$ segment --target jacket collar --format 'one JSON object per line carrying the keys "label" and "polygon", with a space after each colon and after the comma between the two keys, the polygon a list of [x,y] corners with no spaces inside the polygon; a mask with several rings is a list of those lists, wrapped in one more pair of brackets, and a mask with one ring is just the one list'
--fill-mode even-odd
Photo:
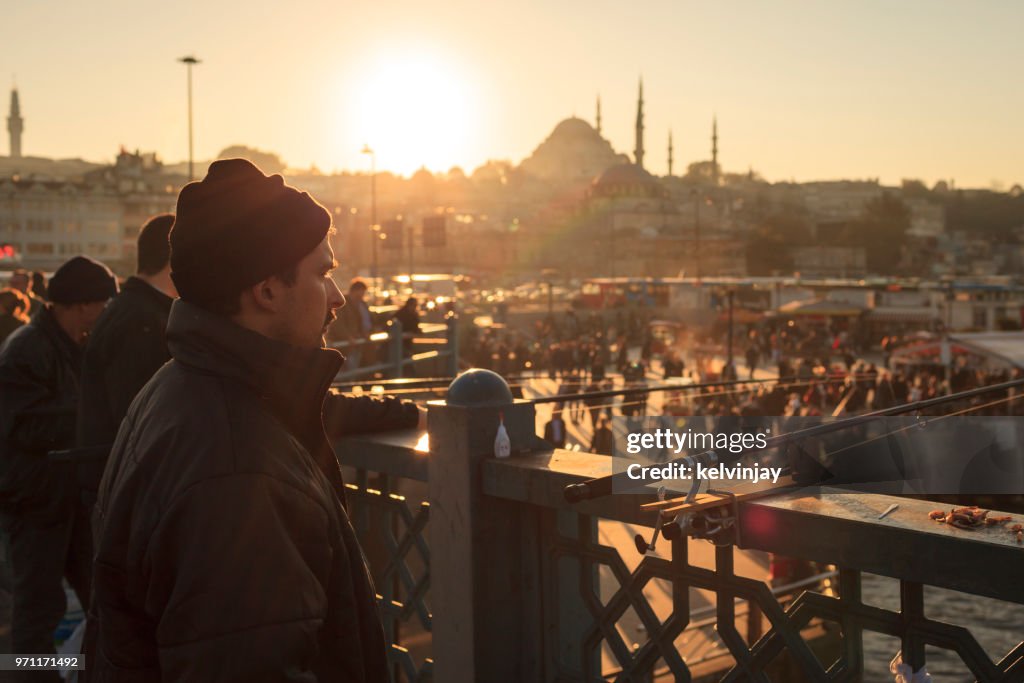
{"label": "jacket collar", "polygon": [[343,363],[343,355],[332,349],[304,349],[268,338],[189,302],[177,299],[172,304],[167,327],[168,348],[175,360],[206,373],[224,377],[247,385],[266,401],[271,410],[297,438],[304,442],[323,436],[322,417],[323,402],[331,382]]}
{"label": "jacket collar", "polygon": [[122,293],[130,291],[137,291],[143,296],[148,298],[165,312],[169,312],[174,299],[142,279],[136,276],[130,276],[123,284],[121,288]]}

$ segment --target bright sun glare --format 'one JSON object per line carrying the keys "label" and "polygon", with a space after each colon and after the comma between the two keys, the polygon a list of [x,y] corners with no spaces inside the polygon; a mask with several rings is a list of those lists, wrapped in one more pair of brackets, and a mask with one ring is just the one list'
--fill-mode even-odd
{"label": "bright sun glare", "polygon": [[420,54],[411,54],[377,63],[363,71],[361,80],[349,99],[352,143],[367,144],[374,150],[378,169],[407,175],[424,166],[433,171],[445,171],[458,162],[468,148],[476,115],[464,75],[454,66],[432,56]]}

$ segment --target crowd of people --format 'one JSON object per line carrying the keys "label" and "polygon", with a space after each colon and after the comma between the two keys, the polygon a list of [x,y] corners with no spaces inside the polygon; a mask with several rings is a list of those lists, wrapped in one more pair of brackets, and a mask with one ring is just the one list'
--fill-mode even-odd
{"label": "crowd of people", "polygon": [[[740,382],[736,385],[703,387],[699,391],[671,392],[665,403],[665,413],[721,416],[750,414],[807,417],[851,415],[944,396],[957,392],[1020,378],[1020,371],[979,371],[962,367],[952,373],[952,381],[944,380],[945,370],[929,366],[898,368],[894,370],[881,369],[870,363],[857,363],[848,371],[838,366],[829,369],[819,365],[799,363],[794,374],[786,363],[779,369],[783,381]],[[1003,391],[973,399],[967,404],[978,407],[973,414],[982,415],[1024,414],[1024,406],[1010,401],[1011,391]],[[948,408],[924,409],[923,414],[943,414]]]}
{"label": "crowd of people", "polygon": [[[0,293],[3,339],[0,349],[0,519],[12,596],[11,651],[39,656],[54,652],[54,632],[66,609],[65,579],[88,614],[83,641],[87,667],[78,680],[389,680],[384,636],[372,584],[347,515],[341,470],[331,442],[344,434],[425,427],[425,412],[413,403],[390,397],[348,396],[328,389],[343,363],[342,355],[326,346],[325,333],[346,301],[330,275],[336,264],[329,238],[332,217],[316,200],[239,158],[214,162],[203,181],[190,183],[179,194],[175,214],[154,217],[139,231],[137,273],[121,282],[105,265],[86,256],[75,256],[56,269],[45,289],[19,270]],[[26,672],[27,681],[61,680],[54,670]],[[354,292],[349,317],[362,325],[365,313]]]}
{"label": "crowd of people", "polygon": [[[508,361],[525,357],[528,362],[514,370],[530,369],[533,359],[539,359],[533,369],[557,381],[556,395],[565,397],[557,403],[545,433],[558,437],[553,443],[563,447],[570,422],[590,431],[590,444],[582,444],[593,452],[611,454],[612,435],[610,421],[613,415],[632,417],[653,414],[712,416],[719,417],[753,415],[793,417],[846,416],[934,398],[1020,378],[1021,370],[977,369],[961,357],[948,369],[937,364],[887,365],[890,353],[873,362],[860,356],[866,350],[843,331],[781,324],[744,325],[737,335],[737,349],[742,348],[748,372],[741,377],[730,360],[701,350],[712,349],[723,355],[725,330],[703,335],[690,335],[654,353],[651,335],[640,326],[632,335],[617,335],[613,327],[608,338],[603,328],[585,330],[581,337],[564,339],[547,337],[527,347],[522,338],[507,356]],[[978,415],[1024,415],[1024,401],[1016,401],[1014,390],[992,393],[957,403],[955,409]],[[486,330],[480,338],[478,363],[500,371],[506,369],[507,333]],[[584,395],[614,389],[625,392],[615,396],[589,397]],[[953,408],[942,406],[924,410],[921,414],[944,414]],[[692,387],[673,386],[671,379],[684,377]],[[628,349],[633,347],[637,360],[629,361]],[[636,320],[644,320],[643,312],[636,313]],[[616,340],[609,344],[600,343],[609,338]],[[755,380],[755,370],[764,372]]]}
{"label": "crowd of people", "polygon": [[546,375],[553,379],[587,377],[595,367],[614,367],[620,372],[630,363],[627,354],[629,348],[644,343],[648,318],[641,310],[617,311],[614,316],[603,316],[595,312],[583,315],[570,308],[562,317],[551,314],[535,321],[527,330],[512,330],[502,324],[483,328],[470,327],[460,344],[461,354],[472,366],[494,370],[503,376]]}

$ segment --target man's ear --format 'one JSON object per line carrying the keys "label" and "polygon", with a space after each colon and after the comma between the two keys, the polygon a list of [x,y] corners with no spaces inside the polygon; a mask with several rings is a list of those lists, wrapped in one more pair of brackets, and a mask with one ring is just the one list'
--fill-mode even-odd
{"label": "man's ear", "polygon": [[254,285],[247,290],[257,308],[269,312],[276,312],[280,303],[281,297],[281,293],[277,287],[273,278],[269,278]]}

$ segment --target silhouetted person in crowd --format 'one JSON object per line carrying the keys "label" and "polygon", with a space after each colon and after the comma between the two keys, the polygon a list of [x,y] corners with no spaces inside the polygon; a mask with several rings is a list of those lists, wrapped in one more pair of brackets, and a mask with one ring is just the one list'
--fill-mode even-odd
{"label": "silhouetted person in crowd", "polygon": [[734,381],[738,379],[736,368],[734,362],[730,359],[725,364],[722,369],[721,376],[722,380],[727,381]]}
{"label": "silhouetted person in crowd", "polygon": [[[420,332],[420,316],[418,310],[418,300],[414,297],[409,297],[403,306],[395,313],[394,317],[402,326],[402,331],[403,335],[414,334]],[[409,339],[403,339],[403,353],[410,356],[412,352],[412,341]]]}
{"label": "silhouetted person in crowd", "polygon": [[418,310],[418,300],[414,297],[409,297],[401,309],[395,313],[394,318],[399,321],[402,325],[404,333],[418,333],[420,329],[420,316]]}
{"label": "silhouetted person in crowd", "polygon": [[559,407],[553,411],[551,420],[546,423],[544,430],[544,439],[557,448],[564,448],[566,443],[566,424],[562,416],[562,409]]}
{"label": "silhouetted person in crowd", "polygon": [[18,269],[13,272],[9,279],[9,286],[19,291],[27,296],[30,300],[30,304],[29,317],[33,316],[43,307],[44,301],[32,291],[32,277],[30,273],[23,269]]}
{"label": "silhouetted person in crowd", "polygon": [[37,270],[32,272],[31,277],[32,287],[32,291],[34,295],[44,302],[48,300],[48,289],[45,274],[41,271]]}
{"label": "silhouetted person in crowd", "polygon": [[12,288],[5,288],[0,291],[0,346],[17,329],[29,321],[28,313],[30,306],[30,300],[21,292]]}
{"label": "silhouetted person in crowd", "polygon": [[[86,347],[83,362],[80,405],[77,428],[78,446],[83,447],[105,447],[107,451],[112,446],[121,422],[135,396],[158,369],[171,358],[164,335],[172,302],[177,293],[170,276],[168,236],[175,217],[170,214],[162,214],[151,219],[141,228],[137,241],[137,274],[125,281],[119,294],[108,306],[94,328]],[[87,489],[93,492],[97,489],[105,457],[92,456],[80,469]]]}
{"label": "silhouetted person in crowd", "polygon": [[368,288],[363,280],[357,278],[352,280],[345,298],[346,302],[339,314],[339,318],[331,328],[332,338],[339,341],[345,341],[351,343],[343,350],[346,357],[345,370],[353,370],[359,368],[363,363],[363,354],[368,349],[367,345],[373,326],[373,318],[365,299]]}
{"label": "silhouetted person in crowd", "polygon": [[667,353],[663,361],[664,377],[667,378],[682,377],[685,367],[685,363],[677,352],[673,350]]}
{"label": "silhouetted person in crowd", "polygon": [[171,238],[171,275],[180,297],[172,305],[166,333],[172,360],[160,369],[132,402],[111,452],[95,506],[96,562],[85,654],[90,680],[187,681],[389,681],[385,642],[373,586],[346,511],[341,471],[330,441],[347,432],[416,427],[422,421],[417,406],[394,399],[347,398],[327,390],[344,361],[339,352],[325,348],[324,334],[345,300],[330,274],[336,265],[329,237],[331,214],[310,197],[241,159],[215,161],[202,181],[188,184],[179,194]]}
{"label": "silhouetted person in crowd", "polygon": [[609,425],[606,417],[602,416],[598,419],[593,435],[591,447],[591,452],[604,455],[612,455],[614,448],[614,435]]}
{"label": "silhouetted person in crowd", "polygon": [[[105,265],[80,255],[60,266],[50,282],[50,304],[45,304],[29,323],[12,333],[0,351],[0,519],[7,534],[12,578],[11,648],[14,653],[54,653],[54,632],[67,608],[62,581],[66,577],[84,607],[88,605],[92,555],[90,541],[88,508],[81,503],[73,471],[49,461],[48,452],[74,447],[82,347],[108,300],[117,293],[117,281]],[[32,672],[30,680],[61,680],[55,672]]]}
{"label": "silhouetted person in crowd", "polygon": [[749,372],[749,378],[754,379],[756,369],[758,365],[760,355],[757,347],[752,343],[747,349],[745,353],[746,360]]}

